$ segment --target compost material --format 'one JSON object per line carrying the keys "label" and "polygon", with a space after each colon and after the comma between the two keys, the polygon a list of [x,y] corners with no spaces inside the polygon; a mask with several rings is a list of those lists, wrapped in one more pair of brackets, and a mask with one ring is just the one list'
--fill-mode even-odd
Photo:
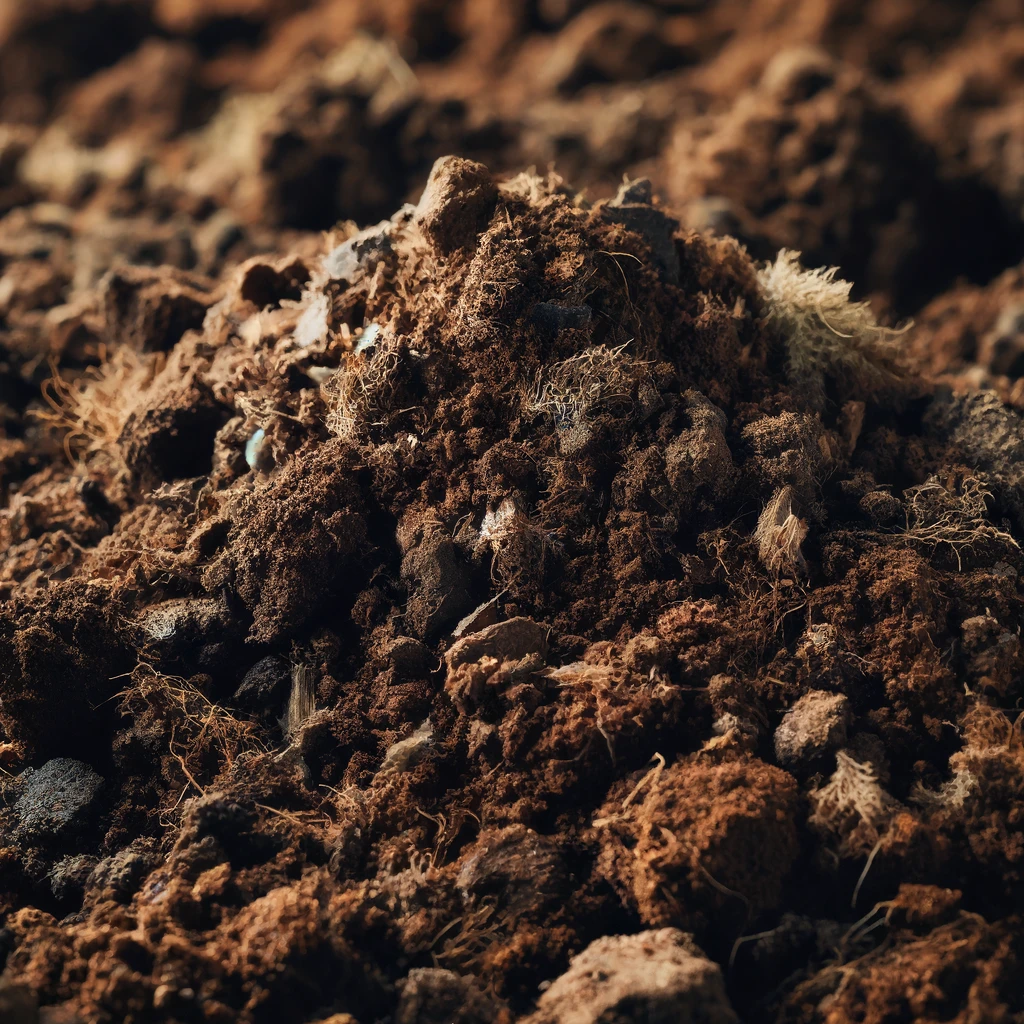
{"label": "compost material", "polygon": [[0,1020],[23,1024],[622,1024],[683,1019],[708,1024],[877,1024],[1024,1021],[1024,649],[1024,269],[1024,41],[1012,3],[709,2],[226,0],[52,0],[0,12]]}

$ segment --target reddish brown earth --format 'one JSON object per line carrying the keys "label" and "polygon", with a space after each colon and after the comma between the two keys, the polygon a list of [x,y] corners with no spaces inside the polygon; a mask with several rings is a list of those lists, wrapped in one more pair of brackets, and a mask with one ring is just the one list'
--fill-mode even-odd
{"label": "reddish brown earth", "polygon": [[[13,0],[0,8],[0,762],[0,1020],[23,1024],[374,1024],[622,1024],[639,1021],[1019,1024],[1024,1018],[1024,650],[1024,420],[1024,24],[1016,1],[627,0],[322,0]],[[854,283],[853,298],[783,258],[765,270],[783,248]]]}

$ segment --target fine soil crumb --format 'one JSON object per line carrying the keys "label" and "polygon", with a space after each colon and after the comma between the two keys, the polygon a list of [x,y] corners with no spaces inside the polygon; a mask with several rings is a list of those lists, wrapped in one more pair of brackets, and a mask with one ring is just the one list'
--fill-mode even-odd
{"label": "fine soil crumb", "polygon": [[741,0],[251,0],[10,3],[0,18],[0,1021],[20,1024],[622,1024],[681,1019],[720,1024],[881,1024],[1023,1020],[1024,654],[1024,40],[1014,4]]}

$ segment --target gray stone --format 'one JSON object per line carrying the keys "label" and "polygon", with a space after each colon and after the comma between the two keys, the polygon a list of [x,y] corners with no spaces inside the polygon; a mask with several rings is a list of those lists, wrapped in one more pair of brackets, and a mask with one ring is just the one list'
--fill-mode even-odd
{"label": "gray stone", "polygon": [[85,855],[73,855],[61,859],[52,868],[48,876],[52,893],[56,899],[62,903],[80,902],[90,876],[97,863],[97,857]]}
{"label": "gray stone", "polygon": [[38,770],[27,769],[22,775],[22,790],[13,808],[20,821],[17,833],[19,839],[33,842],[62,840],[81,829],[94,814],[103,779],[86,763],[67,758],[58,758],[47,762]]}
{"label": "gray stone", "polygon": [[623,183],[616,197],[601,206],[601,212],[606,219],[622,224],[629,230],[641,235],[650,245],[653,261],[665,279],[672,283],[679,283],[681,268],[674,237],[680,223],[652,205],[651,184],[644,179]]}
{"label": "gray stone", "polygon": [[149,873],[161,863],[161,857],[152,846],[150,841],[144,839],[136,841],[126,848],[111,856],[105,858],[96,865],[88,881],[88,887],[102,890],[123,903],[127,903],[139,889]]}
{"label": "gray stone", "polygon": [[392,236],[395,226],[394,220],[385,220],[374,226],[361,231],[332,250],[323,260],[323,268],[332,279],[343,280],[352,283],[360,279],[368,272],[373,270],[378,263],[389,258],[394,250]]}
{"label": "gray stone", "polygon": [[438,968],[419,968],[411,970],[400,986],[400,996],[394,1019],[395,1024],[488,1024],[502,1017],[503,1006],[474,979],[458,975],[451,971]]}
{"label": "gray stone", "polygon": [[786,714],[775,733],[774,740],[776,757],[779,763],[786,767],[809,766],[826,754],[840,748],[846,743],[847,731],[851,715],[848,699],[844,695],[820,691],[810,691],[799,699]]}
{"label": "gray stone", "polygon": [[526,1024],[703,1024],[738,1024],[739,1020],[728,1001],[720,967],[706,957],[688,934],[672,927],[626,936],[610,936],[598,939],[572,960],[568,971],[555,980],[539,998],[537,1011],[526,1019]]}
{"label": "gray stone", "polygon": [[247,671],[233,696],[234,704],[254,710],[265,710],[279,707],[289,690],[291,679],[290,667],[279,658],[272,656],[267,656],[256,663]]}

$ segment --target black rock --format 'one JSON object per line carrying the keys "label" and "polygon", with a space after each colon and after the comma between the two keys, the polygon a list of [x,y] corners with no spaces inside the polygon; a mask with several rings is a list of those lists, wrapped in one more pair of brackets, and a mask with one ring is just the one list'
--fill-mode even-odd
{"label": "black rock", "polygon": [[591,321],[592,311],[588,305],[572,306],[564,306],[553,303],[543,302],[535,305],[531,311],[530,320],[545,333],[553,336],[566,329],[579,329],[584,327]]}
{"label": "black rock", "polygon": [[285,698],[290,688],[290,668],[278,658],[273,656],[269,656],[260,660],[247,671],[241,683],[234,693],[233,700],[238,706],[258,711],[277,708]]}

